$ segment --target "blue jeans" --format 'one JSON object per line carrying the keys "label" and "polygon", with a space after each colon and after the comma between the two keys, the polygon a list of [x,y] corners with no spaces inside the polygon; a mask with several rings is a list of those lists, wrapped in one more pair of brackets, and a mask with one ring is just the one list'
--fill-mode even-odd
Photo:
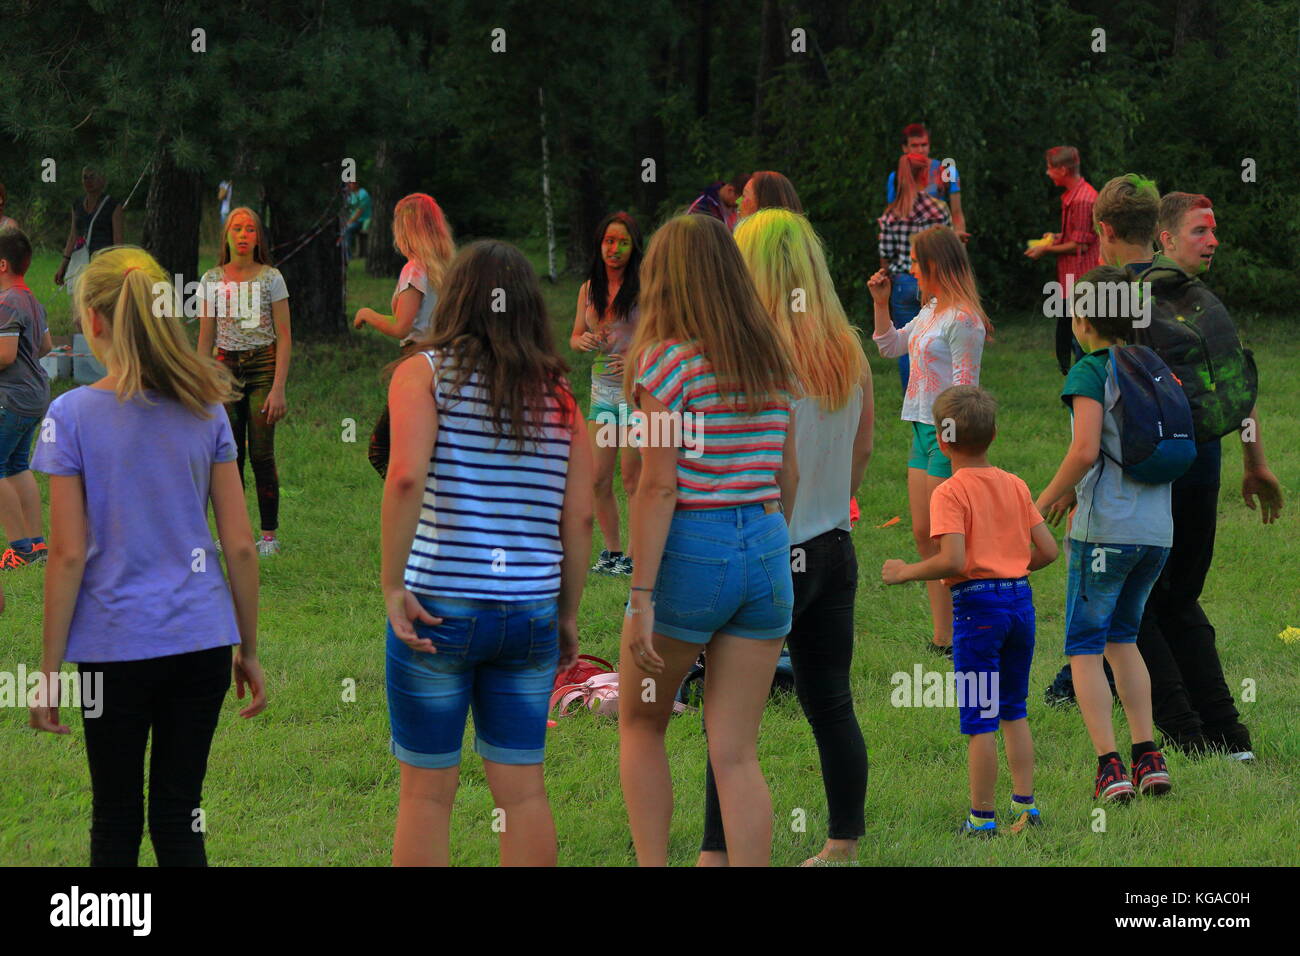
{"label": "blue jeans", "polygon": [[953,610],[953,660],[961,733],[970,735],[996,732],[1001,721],[1025,719],[1029,679],[1035,640],[1036,621],[1030,585],[1026,578],[1014,579],[979,579],[960,583],[952,588]]}
{"label": "blue jeans", "polygon": [[473,710],[477,754],[496,763],[525,765],[543,762],[547,715],[559,656],[556,600],[507,603],[416,594],[421,605],[433,616],[442,618],[442,624],[413,623],[418,637],[432,639],[437,653],[416,651],[401,641],[387,625],[387,692],[392,733],[391,750],[398,759],[414,767],[437,769],[459,765],[468,710]]}
{"label": "blue jeans", "polygon": [[[890,314],[893,327],[901,329],[919,313],[921,307],[919,286],[915,278],[909,273],[891,274]],[[903,392],[906,393],[909,379],[909,359],[906,354],[898,358],[898,362]]]}
{"label": "blue jeans", "polygon": [[1083,542],[1068,539],[1065,653],[1069,656],[1084,654],[1103,654],[1107,643],[1135,643],[1147,600],[1169,554],[1169,548],[1150,545],[1123,545]]}
{"label": "blue jeans", "polygon": [[5,408],[0,408],[0,479],[12,477],[28,470],[33,438],[42,420],[41,417],[28,417],[19,415]]}
{"label": "blue jeans", "polygon": [[782,639],[790,632],[794,601],[788,528],[781,510],[768,511],[761,502],[738,507],[677,510],[673,516],[660,565],[654,593],[654,632],[683,641],[705,644],[718,632],[756,639]]}

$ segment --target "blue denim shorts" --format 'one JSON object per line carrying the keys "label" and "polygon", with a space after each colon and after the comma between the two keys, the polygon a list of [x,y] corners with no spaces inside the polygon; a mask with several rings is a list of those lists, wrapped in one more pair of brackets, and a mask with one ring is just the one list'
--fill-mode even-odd
{"label": "blue denim shorts", "polygon": [[34,436],[42,420],[41,417],[28,417],[19,415],[7,409],[0,408],[0,479],[15,476],[29,469],[30,455]]}
{"label": "blue denim shorts", "polygon": [[1147,599],[1162,570],[1169,553],[1169,548],[1149,545],[1120,545],[1083,542],[1067,538],[1068,561],[1065,636],[1066,655],[1103,654],[1107,643],[1135,643]]}
{"label": "blue denim shorts", "polygon": [[654,631],[682,641],[705,644],[718,632],[756,639],[783,639],[790,631],[794,601],[788,530],[784,515],[778,510],[768,512],[761,502],[730,508],[676,510],[665,543],[654,594]]}
{"label": "blue denim shorts", "polygon": [[971,735],[998,731],[1000,721],[1024,719],[1027,714],[1026,705],[1035,638],[1036,621],[1030,585],[1026,578],[1014,579],[982,579],[963,582],[953,587],[953,659],[961,733]]}
{"label": "blue denim shorts", "polygon": [[478,755],[497,763],[523,765],[543,762],[547,716],[559,656],[556,601],[504,602],[462,599],[416,594],[418,601],[431,615],[444,619],[438,626],[415,621],[416,635],[433,641],[437,653],[412,650],[387,625],[387,692],[392,736],[391,751],[401,761],[416,767],[436,769],[459,765],[467,714],[472,707]]}

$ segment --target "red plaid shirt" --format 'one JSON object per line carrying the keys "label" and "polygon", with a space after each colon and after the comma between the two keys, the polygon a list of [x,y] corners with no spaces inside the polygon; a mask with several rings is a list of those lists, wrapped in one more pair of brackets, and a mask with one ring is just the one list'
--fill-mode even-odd
{"label": "red plaid shirt", "polygon": [[1094,188],[1081,177],[1078,182],[1062,195],[1062,222],[1059,242],[1075,242],[1080,247],[1074,252],[1057,256],[1058,281],[1064,286],[1067,281],[1067,275],[1073,275],[1076,280],[1084,274],[1099,265],[1099,239],[1093,224],[1093,209],[1097,194]]}

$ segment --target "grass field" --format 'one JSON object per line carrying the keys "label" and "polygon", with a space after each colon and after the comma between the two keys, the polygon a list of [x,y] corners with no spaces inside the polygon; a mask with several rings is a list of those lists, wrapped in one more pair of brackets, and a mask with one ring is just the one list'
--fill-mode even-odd
{"label": "grass field", "polygon": [[[1300,767],[1300,644],[1284,644],[1277,634],[1300,621],[1300,546],[1294,533],[1300,461],[1300,348],[1288,319],[1237,316],[1261,369],[1263,438],[1288,500],[1282,522],[1266,527],[1239,499],[1240,456],[1226,440],[1217,555],[1203,601],[1217,628],[1225,673],[1240,702],[1246,682],[1254,682],[1254,701],[1239,704],[1255,738],[1256,764],[1168,756],[1175,789],[1171,796],[1108,811],[1104,832],[1094,830],[1092,783],[1094,760],[1077,710],[1048,710],[1041,695],[1063,658],[1063,561],[1033,575],[1039,626],[1029,705],[1038,758],[1037,793],[1047,826],[1025,835],[973,842],[952,835],[967,806],[964,741],[950,709],[891,707],[891,674],[945,664],[925,650],[929,621],[922,587],[884,588],[878,577],[884,559],[912,555],[905,489],[906,432],[897,416],[901,398],[895,363],[873,357],[878,422],[875,455],[858,495],[863,517],[853,534],[861,569],[853,682],[871,765],[862,865],[1282,865],[1299,863],[1294,808]],[[284,554],[262,564],[260,638],[271,706],[256,720],[240,721],[232,693],[214,741],[205,791],[209,859],[215,865],[386,865],[389,859],[399,768],[389,753],[384,686],[384,610],[378,585],[380,481],[365,459],[365,439],[384,399],[376,371],[396,354],[390,341],[371,333],[341,344],[296,345],[288,390],[289,416],[278,430]],[[63,711],[71,736],[39,735],[26,729],[26,709],[0,711],[0,865],[82,865],[88,858],[90,791],[79,714]],[[1050,480],[1070,434],[1046,320],[993,315],[997,339],[985,351],[982,381],[1002,402],[992,462],[1023,477],[1036,493]],[[616,722],[584,714],[563,721],[550,733],[546,768],[563,864],[626,865],[634,862],[618,780]],[[793,865],[819,849],[825,836],[825,806],[813,737],[792,696],[768,706],[759,748],[775,808],[774,864]],[[670,858],[679,865],[693,862],[701,830],[704,742],[697,714],[674,718],[667,737],[677,796]],[[0,621],[0,670],[39,665],[42,570],[4,573],[8,607]],[[461,789],[453,820],[452,863],[480,866],[496,862],[491,798],[467,737]],[[591,578],[579,614],[582,650],[616,660],[625,579]],[[28,278],[49,309],[55,334],[68,331],[67,296],[51,285],[55,256],[42,256]],[[354,262],[349,303],[386,310],[392,283],[365,278]],[[544,287],[565,354],[577,282]],[[571,355],[574,384],[585,408],[589,359]],[[148,561],[149,529],[140,528],[139,558]],[[342,442],[346,419],[356,421],[356,443]],[[1010,800],[1005,771],[998,789],[999,809]],[[1127,732],[1116,708],[1119,749],[1127,749]],[[343,702],[343,685],[356,680],[356,702]],[[154,863],[147,837],[140,862]]]}

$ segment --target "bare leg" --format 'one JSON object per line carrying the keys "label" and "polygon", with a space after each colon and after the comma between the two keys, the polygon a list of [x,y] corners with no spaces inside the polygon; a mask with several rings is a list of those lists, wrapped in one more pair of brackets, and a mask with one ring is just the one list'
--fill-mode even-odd
{"label": "bare leg", "polygon": [[628,507],[628,539],[626,554],[630,557],[634,555],[634,542],[632,538],[632,530],[634,526],[631,513],[634,503],[634,496],[638,487],[641,469],[641,458],[638,449],[627,444],[627,433],[630,429],[623,429],[619,440],[623,446],[620,455],[621,470],[623,485]]}
{"label": "bare leg", "polygon": [[[939,549],[930,536],[929,507],[933,492],[943,480],[929,475],[921,469],[908,468],[908,492],[914,539],[920,557],[924,559],[932,556]],[[926,582],[932,618],[932,642],[937,646],[950,646],[952,642],[952,602],[950,590],[940,581]]]}
{"label": "bare leg", "polygon": [[545,789],[542,764],[510,765],[484,760],[485,773],[497,808],[504,812],[500,834],[500,862],[502,866],[555,866],[557,861],[557,844],[555,828]]}
{"label": "bare leg", "polygon": [[[593,455],[593,490],[595,515],[608,551],[622,551],[618,506],[613,491],[613,476],[619,450],[616,446],[602,443],[597,439],[602,433],[602,425],[596,422],[588,422],[588,429]],[[607,436],[612,432],[607,426],[602,434]]]}
{"label": "bare leg", "polygon": [[968,735],[968,767],[971,805],[971,809],[990,812],[994,810],[994,802],[997,773],[997,752],[996,735],[993,731],[985,733]]}
{"label": "bare leg", "polygon": [[[1101,654],[1082,654],[1069,656],[1077,701],[1096,754],[1100,756],[1116,751],[1116,746],[1112,720],[1112,701],[1110,689],[1104,673]],[[1148,721],[1150,717],[1149,681],[1148,683]]]}
{"label": "bare leg", "polygon": [[1032,796],[1034,784],[1034,754],[1033,743],[1027,718],[1001,722],[1002,734],[1013,785],[1013,793],[1025,796]]}
{"label": "bare leg", "polygon": [[729,866],[766,866],[770,864],[772,836],[772,809],[770,795],[757,758],[757,741],[760,724],[783,641],[759,640],[719,633],[710,641],[705,679],[704,704],[710,760],[714,771],[726,839]]}
{"label": "bare leg", "polygon": [[1154,740],[1151,685],[1149,673],[1136,644],[1107,642],[1105,654],[1115,676],[1116,688],[1126,715],[1132,744]]}
{"label": "bare leg", "polygon": [[393,866],[449,866],[449,834],[451,810],[458,784],[459,767],[440,769],[424,769],[400,762],[401,772],[400,796],[392,860]]}

